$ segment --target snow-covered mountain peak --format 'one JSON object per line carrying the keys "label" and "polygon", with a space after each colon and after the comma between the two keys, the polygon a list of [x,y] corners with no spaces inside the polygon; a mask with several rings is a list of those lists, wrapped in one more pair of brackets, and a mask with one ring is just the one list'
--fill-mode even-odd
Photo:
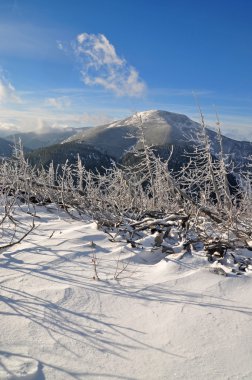
{"label": "snow-covered mountain peak", "polygon": [[128,126],[136,126],[140,124],[170,124],[175,122],[178,124],[191,123],[195,124],[185,115],[161,110],[150,110],[146,111],[143,111],[135,113],[131,116],[122,120],[116,121],[110,124],[106,125],[106,129],[121,127]]}
{"label": "snow-covered mountain peak", "polygon": [[[147,111],[137,112],[131,116],[105,125],[95,127],[71,137],[67,140],[65,142],[75,141],[84,142],[92,145],[104,152],[110,154],[114,157],[119,158],[132,146],[137,143],[138,137],[138,129],[141,124],[145,131],[145,137],[148,144],[158,146],[162,146],[165,144],[172,144],[186,141],[185,140],[186,135],[193,136],[199,127],[199,124],[191,120],[185,115],[159,110],[149,110]],[[129,139],[129,134],[133,138]]]}
{"label": "snow-covered mountain peak", "polygon": [[[139,138],[139,126],[143,125],[146,143],[152,146],[164,147],[166,145],[184,146],[186,144],[191,144],[198,139],[198,133],[201,129],[200,124],[192,120],[185,115],[161,110],[150,110],[137,112],[129,117],[104,125],[94,127],[70,137],[64,142],[83,142],[93,146],[100,151],[109,155],[116,159],[120,159],[130,148],[136,144]],[[223,143],[225,153],[231,154],[237,159],[251,155],[251,145],[235,141],[225,137]],[[218,144],[216,138],[216,131],[206,130],[212,142],[213,152],[218,152]]]}
{"label": "snow-covered mountain peak", "polygon": [[107,129],[131,125],[136,126],[144,122],[148,122],[154,119],[156,120],[160,117],[158,113],[163,111],[151,110],[148,111],[136,112],[131,116],[121,120],[113,122],[112,123],[107,125]]}
{"label": "snow-covered mountain peak", "polygon": [[[139,118],[139,116],[142,120],[146,121],[150,120],[154,118],[156,119],[161,118],[165,119],[170,116],[173,115],[179,115],[179,114],[174,113],[162,110],[148,110],[146,111],[137,112],[134,116],[135,116]],[[183,115],[181,115],[181,116],[185,116]]]}

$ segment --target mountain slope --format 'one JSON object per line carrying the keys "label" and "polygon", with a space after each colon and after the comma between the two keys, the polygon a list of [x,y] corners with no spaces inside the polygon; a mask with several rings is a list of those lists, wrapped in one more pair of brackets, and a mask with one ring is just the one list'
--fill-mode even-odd
{"label": "mountain slope", "polygon": [[[140,126],[142,126],[147,144],[154,147],[158,155],[164,158],[168,158],[173,144],[173,154],[170,163],[172,169],[177,170],[186,162],[184,151],[192,152],[194,143],[198,141],[198,136],[201,129],[200,123],[190,120],[187,116],[164,111],[146,111],[134,115],[128,118],[104,125],[83,130],[76,134],[69,137],[60,144],[34,151],[29,156],[33,163],[41,163],[46,166],[52,160],[56,164],[65,162],[67,158],[71,162],[76,162],[77,152],[83,159],[83,161],[90,169],[104,166],[106,167],[111,165],[111,158],[116,161],[124,163],[130,162],[134,157],[128,152],[132,146],[141,147],[138,143],[141,132]],[[222,139],[224,152],[237,164],[243,164],[248,156],[252,155],[252,144],[248,142],[236,141],[224,136]],[[207,129],[208,135],[212,143],[213,155],[217,154],[219,150],[217,135],[215,131]],[[89,154],[93,148],[96,159],[90,159]]]}
{"label": "mountain slope", "polygon": [[[21,133],[17,133],[6,137],[6,139],[12,142],[18,141],[20,138],[22,142],[22,144],[31,149],[35,149],[52,145],[60,143],[65,140],[71,136],[76,134],[76,129],[74,128],[70,128],[72,129],[62,130],[58,130],[49,132],[41,133],[33,132]],[[89,129],[88,127],[84,128],[81,128],[82,131]],[[77,130],[80,131],[80,128]]]}
{"label": "mountain slope", "polygon": [[0,139],[0,157],[10,157],[12,154],[13,150],[11,142],[5,139],[1,138]]}
{"label": "mountain slope", "polygon": [[[185,115],[176,114],[164,111],[147,111],[138,113],[130,117],[113,123],[100,126],[91,129],[77,134],[69,138],[64,142],[75,141],[84,141],[109,154],[112,154],[118,158],[122,156],[125,150],[128,149],[137,142],[137,135],[139,132],[139,125],[142,123],[144,130],[147,143],[154,146],[169,144],[180,143],[185,140],[185,135],[194,133],[199,128],[199,124],[191,120]],[[128,135],[132,135],[131,139]]]}
{"label": "mountain slope", "polygon": [[104,154],[93,147],[84,143],[79,143],[71,142],[69,143],[52,145],[52,146],[37,149],[27,154],[27,158],[32,165],[41,165],[47,168],[52,161],[56,165],[60,164],[64,164],[68,160],[68,164],[76,164],[78,155],[79,155],[86,168],[89,169],[102,171],[102,167],[109,167],[111,164],[111,158],[105,154]]}
{"label": "mountain slope", "polygon": [[[100,126],[79,133],[68,138],[65,142],[81,141],[93,145],[101,151],[114,156],[118,159],[121,159],[125,151],[137,143],[138,137],[140,131],[139,126],[142,125],[147,144],[159,147],[170,145],[181,146],[185,145],[192,146],[201,128],[200,124],[191,120],[185,115],[173,113],[165,111],[160,111],[150,110],[152,111],[140,112],[130,117],[113,123]],[[248,142],[239,142],[223,136],[223,141],[224,153],[230,154],[232,158],[240,162],[245,157],[252,154],[252,144]],[[207,129],[208,134],[213,144],[214,153],[218,153],[217,135],[214,131]]]}

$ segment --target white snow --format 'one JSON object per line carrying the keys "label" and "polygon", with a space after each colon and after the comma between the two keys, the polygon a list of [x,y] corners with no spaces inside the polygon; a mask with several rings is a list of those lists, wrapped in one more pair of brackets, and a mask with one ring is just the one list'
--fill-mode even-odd
{"label": "white snow", "polygon": [[146,111],[138,112],[127,118],[122,120],[116,121],[108,125],[106,128],[107,129],[118,127],[122,127],[130,125],[139,125],[140,122],[148,123],[153,121],[154,119],[156,124],[162,123],[166,123],[165,119],[163,115],[161,117],[160,112],[161,111],[155,110],[150,110]]}
{"label": "white snow", "polygon": [[38,363],[36,360],[23,356],[12,354],[7,353],[3,353],[2,354],[0,350],[0,359],[1,363],[0,372],[0,380],[32,380],[38,378],[39,374]]}
{"label": "white snow", "polygon": [[[37,380],[92,379],[233,379],[252,379],[252,284],[251,271],[239,276],[230,274],[226,277],[211,273],[207,260],[201,251],[193,252],[193,256],[183,255],[179,244],[175,243],[174,254],[164,257],[160,250],[153,250],[153,237],[142,241],[144,248],[134,248],[119,242],[110,242],[107,235],[96,228],[96,224],[91,220],[78,221],[70,219],[66,214],[40,207],[36,217],[37,228],[20,244],[7,249],[0,254],[0,316],[0,380],[33,379]],[[128,264],[117,280],[113,279],[115,271]],[[100,280],[94,280],[94,257],[97,264],[97,270]]]}

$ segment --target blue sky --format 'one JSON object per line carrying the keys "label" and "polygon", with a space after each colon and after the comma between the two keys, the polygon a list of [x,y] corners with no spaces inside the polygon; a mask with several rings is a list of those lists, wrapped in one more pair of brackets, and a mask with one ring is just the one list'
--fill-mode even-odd
{"label": "blue sky", "polygon": [[251,0],[214,0],[210,1],[188,0],[79,0],[0,0],[0,130],[6,134],[13,130],[40,131],[72,126],[96,125],[130,115],[134,112],[152,109],[161,109],[186,114],[195,120],[199,119],[194,93],[200,103],[208,123],[213,125],[216,108],[223,124],[223,131],[232,137],[252,139],[252,25],[251,21],[252,5]]}

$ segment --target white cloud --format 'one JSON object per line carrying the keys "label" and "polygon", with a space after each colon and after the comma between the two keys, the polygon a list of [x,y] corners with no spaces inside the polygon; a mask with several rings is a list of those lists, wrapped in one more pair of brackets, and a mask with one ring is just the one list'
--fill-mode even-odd
{"label": "white cloud", "polygon": [[36,125],[34,132],[39,133],[37,134],[50,133],[54,133],[59,132],[64,130],[65,131],[71,129],[71,127],[66,123],[55,122],[47,120],[40,118],[38,118],[35,122],[35,127]]}
{"label": "white cloud", "polygon": [[77,36],[77,42],[76,51],[78,55],[83,54],[89,57],[90,61],[89,66],[95,66],[98,68],[103,65],[112,65],[123,66],[126,62],[126,61],[118,57],[114,47],[109,41],[103,34],[94,35],[94,34],[83,33]]}
{"label": "white cloud", "polygon": [[[49,132],[54,132],[88,126],[95,126],[108,123],[114,120],[106,111],[98,111],[82,112],[78,108],[78,112],[65,112],[64,110],[59,112],[53,108],[52,109],[45,107],[31,107],[27,108],[19,108],[11,109],[10,107],[6,108],[2,107],[0,114],[0,138],[14,133],[23,132],[34,132],[42,134]],[[26,102],[24,106],[28,106]],[[111,110],[111,111],[113,115],[113,110]]]}
{"label": "white cloud", "polygon": [[[82,79],[85,84],[90,86],[99,85],[106,89],[111,91],[120,96],[127,96],[138,97],[143,96],[146,91],[146,85],[139,77],[137,70],[132,66],[128,64],[126,60],[118,56],[114,47],[103,34],[94,35],[94,34],[83,33],[77,36],[76,41],[72,46],[78,59],[81,64],[81,71]],[[60,47],[62,49],[61,44]]]}
{"label": "white cloud", "polygon": [[0,122],[0,136],[3,137],[17,133],[30,132],[35,132],[39,134],[50,133],[58,133],[56,132],[71,130],[74,126],[74,122],[71,126],[71,122],[66,121],[48,120],[41,117],[28,118],[24,117],[16,120],[15,123],[7,122]]}
{"label": "white cloud", "polygon": [[3,137],[10,135],[17,132],[18,130],[18,126],[13,123],[4,122],[0,122],[0,136]]}
{"label": "white cloud", "polygon": [[71,104],[71,102],[70,98],[66,96],[61,96],[63,97],[56,97],[58,98],[53,97],[45,99],[45,104],[61,110],[62,109],[68,108]]}
{"label": "white cloud", "polygon": [[0,104],[9,103],[21,103],[21,100],[16,91],[13,85],[6,79],[4,75],[0,72]]}
{"label": "white cloud", "polygon": [[[246,116],[242,115],[232,115],[224,113],[220,115],[220,121],[221,133],[226,136],[239,141],[244,140],[252,142],[251,119],[251,115]],[[207,124],[211,129],[216,130],[216,115],[208,113],[205,117]]]}
{"label": "white cloud", "polygon": [[106,124],[111,122],[115,119],[111,117],[104,113],[98,113],[100,112],[93,114],[89,113],[85,113],[82,115],[77,117],[76,120],[76,121],[81,123],[81,125],[90,126],[97,126]]}

